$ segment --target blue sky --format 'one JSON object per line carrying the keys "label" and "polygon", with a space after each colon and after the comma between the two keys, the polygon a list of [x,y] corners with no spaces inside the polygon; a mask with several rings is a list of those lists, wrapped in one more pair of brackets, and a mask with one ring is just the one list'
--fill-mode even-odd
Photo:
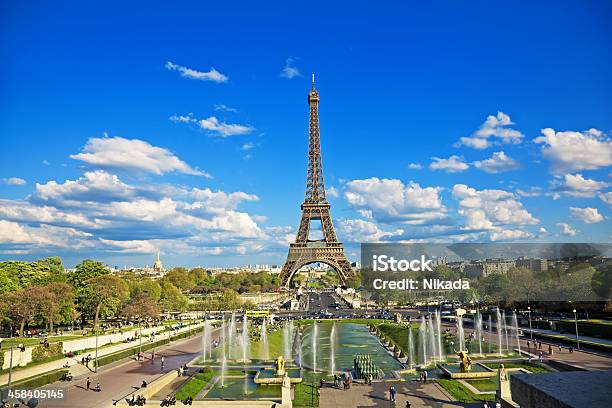
{"label": "blue sky", "polygon": [[612,103],[610,2],[525,2],[505,3],[448,1],[428,3],[391,2],[375,7],[356,7],[354,2],[287,2],[205,4],[201,2],[163,3],[7,2],[0,19],[0,141],[3,156],[0,173],[0,259],[32,259],[58,253],[69,266],[88,256],[119,266],[151,263],[158,247],[168,265],[222,265],[282,262],[298,223],[305,187],[308,107],[306,100],[312,70],[321,95],[320,116],[325,179],[336,227],[351,259],[357,259],[359,242],[427,240],[452,241],[610,241]]}

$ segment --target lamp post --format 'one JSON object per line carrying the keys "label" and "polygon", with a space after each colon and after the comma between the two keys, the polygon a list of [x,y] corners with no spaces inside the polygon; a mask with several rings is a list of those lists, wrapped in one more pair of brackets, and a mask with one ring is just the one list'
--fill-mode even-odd
{"label": "lamp post", "polygon": [[577,349],[580,349],[579,337],[578,333],[577,318],[577,310],[575,309],[573,309],[573,311],[575,318],[575,329],[576,337]]}
{"label": "lamp post", "polygon": [[10,391],[12,380],[12,374],[13,354],[13,350],[14,346],[13,341],[13,327],[11,323],[10,328],[10,345],[11,343],[10,354],[9,368],[8,379],[8,388],[6,388]]}
{"label": "lamp post", "polygon": [[139,317],[138,321],[139,325],[139,353],[143,354],[142,353],[142,327],[141,320]]}
{"label": "lamp post", "polygon": [[533,335],[531,319],[531,308],[532,307],[528,306],[528,311],[529,323],[530,335],[530,339],[533,340]]}
{"label": "lamp post", "polygon": [[99,328],[97,327],[94,328],[95,332],[95,353],[94,368],[94,372],[97,373],[98,364],[97,359],[98,361],[98,334]]}

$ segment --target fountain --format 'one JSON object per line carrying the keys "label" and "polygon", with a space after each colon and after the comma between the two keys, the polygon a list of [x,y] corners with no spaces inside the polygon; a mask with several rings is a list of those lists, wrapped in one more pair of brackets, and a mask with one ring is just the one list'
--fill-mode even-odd
{"label": "fountain", "polygon": [[268,360],[269,358],[269,346],[268,342],[267,323],[267,318],[264,318],[261,328],[260,345],[260,354],[262,359],[264,360]]}
{"label": "fountain", "polygon": [[505,313],[505,311],[503,311],[502,314],[502,319],[504,332],[505,340],[505,350],[508,351],[509,349],[509,343],[508,332],[507,321]]}
{"label": "fountain", "polygon": [[498,341],[498,352],[499,356],[503,356],[502,349],[502,331],[501,314],[499,309],[498,307],[496,314],[497,321],[496,325]]}
{"label": "fountain", "polygon": [[488,336],[489,343],[488,341],[489,346],[488,350],[489,354],[492,353],[493,334],[492,329],[492,318],[490,314],[489,313],[488,320],[488,326],[489,338]]}
{"label": "fountain", "polygon": [[222,341],[222,356],[221,379],[221,387],[225,387],[225,375],[227,367],[227,358],[226,354],[227,352],[226,347],[227,347],[226,343],[227,341],[226,332],[227,326],[225,321],[223,321],[221,329],[222,330],[221,337],[220,337]]}
{"label": "fountain", "polygon": [[336,326],[335,321],[332,326],[330,337],[330,365],[329,369],[331,373],[335,373],[336,372],[335,367],[335,351],[336,335],[335,337]]}
{"label": "fountain", "polygon": [[429,343],[428,348],[430,351],[431,355],[430,360],[435,360],[438,355],[437,344],[435,337],[433,322],[433,318],[431,314],[430,315],[428,320],[427,318],[427,335],[428,341]]}
{"label": "fountain", "polygon": [[228,354],[229,358],[233,358],[231,357],[234,356],[233,350],[234,342],[234,334],[236,333],[235,314],[236,313],[232,312],[231,315],[229,326],[229,330],[227,334],[228,338]]}
{"label": "fountain", "polygon": [[409,368],[412,369],[415,365],[415,353],[413,335],[413,331],[411,325],[409,325],[408,328],[409,333],[408,334],[408,358]]}
{"label": "fountain", "polygon": [[466,351],[465,344],[465,335],[463,325],[463,320],[462,316],[458,316],[457,319],[457,340],[460,353],[462,351]]}
{"label": "fountain", "polygon": [[435,320],[436,320],[436,324],[438,351],[438,357],[439,361],[443,361],[444,359],[444,352],[442,344],[442,339],[441,320],[441,316],[439,312],[434,312]]}
{"label": "fountain", "polygon": [[289,336],[289,344],[287,360],[289,361],[293,361],[293,354],[294,334],[294,324],[293,320],[289,320],[289,328],[288,332]]}
{"label": "fountain", "polygon": [[317,373],[317,354],[318,332],[318,327],[317,322],[315,319],[313,326],[311,335],[312,347],[313,372]]}
{"label": "fountain", "polygon": [[476,316],[475,325],[476,336],[478,337],[479,353],[481,356],[482,354],[482,316],[480,312],[478,311]]}
{"label": "fountain", "polygon": [[291,359],[290,355],[291,353],[291,338],[289,326],[289,321],[285,321],[283,325],[283,355],[286,360],[290,361]]}
{"label": "fountain", "polygon": [[421,316],[421,322],[419,328],[419,356],[422,357],[422,365],[427,365],[428,361],[427,357],[427,353],[426,330],[426,324],[424,316]]}
{"label": "fountain", "polygon": [[243,362],[247,362],[248,360],[248,350],[250,341],[249,339],[248,322],[248,318],[245,312],[243,319],[241,338],[242,358]]}
{"label": "fountain", "polygon": [[303,347],[303,342],[302,331],[298,329],[298,336],[297,340],[298,344],[298,363],[301,370],[303,366],[303,350],[302,345]]}
{"label": "fountain", "polygon": [[512,327],[513,325],[515,335],[516,343],[519,354],[521,353],[521,348],[519,336],[519,330],[517,317],[515,312],[513,312],[512,319]]}
{"label": "fountain", "polygon": [[202,340],[202,362],[204,363],[206,360],[207,352],[210,355],[212,351],[211,340],[210,325],[209,321],[208,321],[205,316],[204,321]]}

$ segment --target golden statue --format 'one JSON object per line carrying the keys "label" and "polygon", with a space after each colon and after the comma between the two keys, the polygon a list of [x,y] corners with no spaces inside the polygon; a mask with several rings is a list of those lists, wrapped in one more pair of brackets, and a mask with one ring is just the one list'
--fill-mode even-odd
{"label": "golden statue", "polygon": [[280,376],[285,374],[285,362],[282,356],[279,356],[275,361],[275,367],[276,375]]}
{"label": "golden statue", "polygon": [[472,361],[467,352],[465,351],[460,351],[456,354],[459,356],[460,362],[460,367],[462,372],[467,372],[471,371],[472,365]]}

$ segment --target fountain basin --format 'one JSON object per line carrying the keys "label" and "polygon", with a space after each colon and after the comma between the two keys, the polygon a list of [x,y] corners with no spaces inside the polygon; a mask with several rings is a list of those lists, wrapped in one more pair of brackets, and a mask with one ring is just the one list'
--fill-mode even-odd
{"label": "fountain basin", "polygon": [[467,379],[490,378],[497,376],[497,371],[488,368],[484,366],[479,363],[473,365],[471,370],[466,372],[462,371],[459,364],[437,364],[438,368],[448,377],[452,379]]}
{"label": "fountain basin", "polygon": [[[254,383],[260,385],[281,385],[283,381],[283,376],[277,376],[274,369],[263,369],[256,374],[254,379]],[[303,380],[299,369],[286,369],[286,373],[290,380],[291,384],[297,384],[302,382]]]}

